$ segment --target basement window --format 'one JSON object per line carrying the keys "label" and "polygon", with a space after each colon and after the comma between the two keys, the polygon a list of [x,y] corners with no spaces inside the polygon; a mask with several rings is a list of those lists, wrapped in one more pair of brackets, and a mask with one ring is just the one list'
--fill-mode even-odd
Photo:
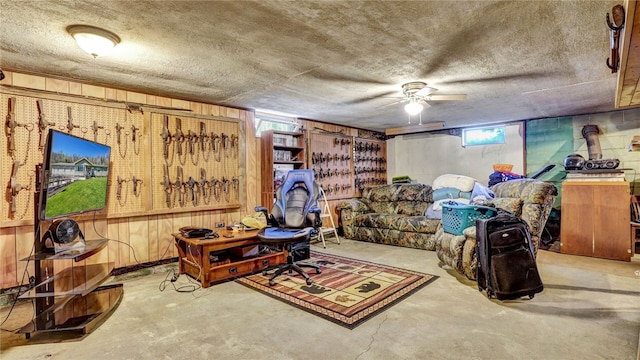
{"label": "basement window", "polygon": [[491,144],[505,144],[505,126],[498,126],[496,127],[466,128],[462,130],[462,146],[488,145]]}
{"label": "basement window", "polygon": [[262,131],[275,130],[281,131],[294,132],[298,130],[301,124],[296,123],[296,118],[294,117],[283,116],[278,114],[265,113],[261,112],[256,112],[255,118],[256,136],[259,137]]}

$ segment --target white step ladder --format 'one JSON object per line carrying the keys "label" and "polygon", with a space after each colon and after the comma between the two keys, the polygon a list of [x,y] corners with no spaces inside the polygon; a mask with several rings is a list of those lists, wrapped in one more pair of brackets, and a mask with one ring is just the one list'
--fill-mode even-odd
{"label": "white step ladder", "polygon": [[[337,244],[340,244],[340,240],[336,228],[335,223],[331,214],[330,207],[326,198],[324,190],[320,186],[320,192],[322,199],[323,204],[322,211],[320,215],[321,220],[323,223],[319,229],[316,239],[322,241],[323,248],[326,248],[325,233],[329,234],[333,233]],[[330,221],[331,227],[324,227],[324,219],[329,217]]]}

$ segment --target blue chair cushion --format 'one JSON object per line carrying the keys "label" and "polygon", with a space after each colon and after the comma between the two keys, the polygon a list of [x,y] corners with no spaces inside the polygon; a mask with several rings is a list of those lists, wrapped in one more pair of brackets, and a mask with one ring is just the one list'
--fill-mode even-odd
{"label": "blue chair cushion", "polygon": [[262,230],[258,233],[258,237],[262,240],[266,242],[276,242],[280,243],[287,242],[293,242],[304,241],[308,239],[313,231],[313,227],[308,227],[300,229],[296,229],[280,228],[272,227],[270,228],[266,228]]}

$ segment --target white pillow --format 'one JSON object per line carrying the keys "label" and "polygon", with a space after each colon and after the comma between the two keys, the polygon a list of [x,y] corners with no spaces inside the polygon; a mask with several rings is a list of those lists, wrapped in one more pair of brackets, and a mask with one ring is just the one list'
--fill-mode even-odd
{"label": "white pillow", "polygon": [[450,174],[444,174],[437,177],[434,181],[432,185],[432,189],[438,189],[448,187],[453,187],[458,189],[464,192],[472,191],[474,187],[476,180],[470,177],[462,175]]}

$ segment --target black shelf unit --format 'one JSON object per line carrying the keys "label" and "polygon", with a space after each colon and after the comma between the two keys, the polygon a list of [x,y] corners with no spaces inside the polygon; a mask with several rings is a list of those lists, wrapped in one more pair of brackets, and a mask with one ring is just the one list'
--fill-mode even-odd
{"label": "black shelf unit", "polygon": [[[97,254],[107,247],[108,239],[88,240],[80,239],[79,246],[58,252],[51,252],[41,235],[40,203],[42,171],[42,165],[36,165],[36,179],[34,229],[34,255],[21,260],[34,262],[35,270],[35,286],[20,296],[19,299],[30,299],[34,302],[35,314],[32,320],[16,332],[25,334],[28,340],[32,333],[65,331],[78,333],[83,335],[92,331],[110,314],[116,309],[123,297],[123,284],[101,285],[109,276],[114,267],[114,263],[103,263],[75,265]],[[56,272],[54,263],[72,260],[74,264]]]}

